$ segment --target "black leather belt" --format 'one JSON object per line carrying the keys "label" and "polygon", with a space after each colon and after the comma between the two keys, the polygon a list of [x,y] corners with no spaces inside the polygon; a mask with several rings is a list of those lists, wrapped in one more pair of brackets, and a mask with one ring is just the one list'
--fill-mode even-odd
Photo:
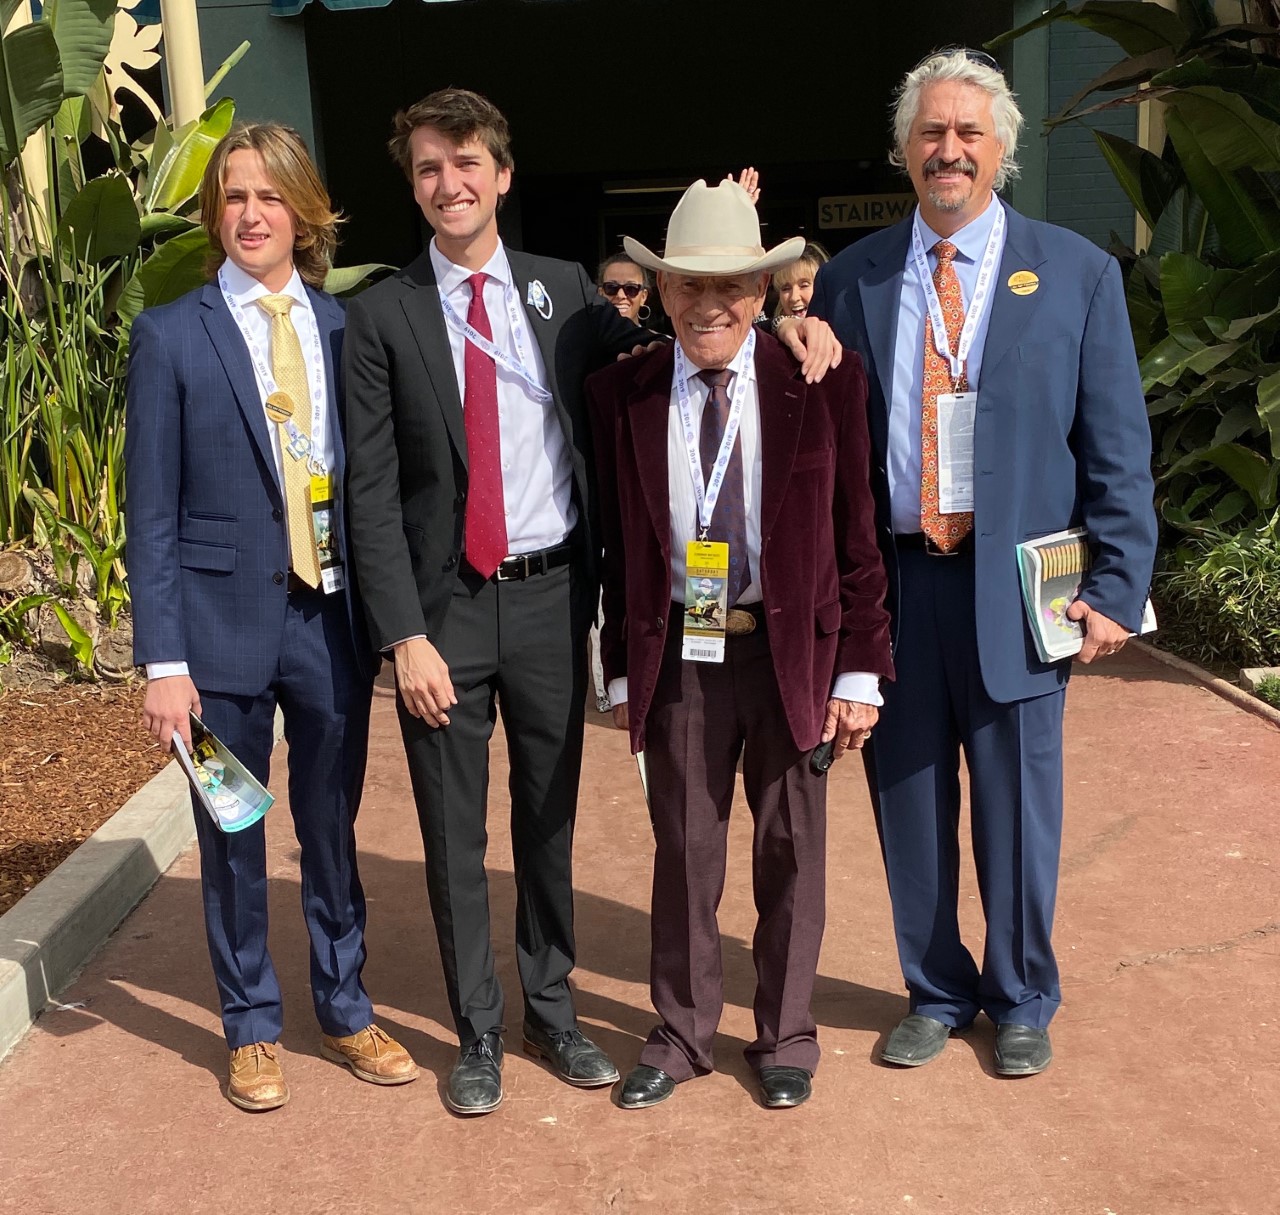
{"label": "black leather belt", "polygon": [[974,550],[974,534],[971,530],[954,549],[944,551],[936,546],[934,541],[921,532],[894,534],[894,541],[897,548],[904,551],[922,551],[931,556],[942,557],[951,557],[972,554]]}
{"label": "black leather belt", "polygon": [[523,581],[532,576],[546,573],[555,568],[568,564],[571,558],[571,547],[568,542],[554,547],[531,553],[510,557],[501,563],[493,576],[496,582]]}

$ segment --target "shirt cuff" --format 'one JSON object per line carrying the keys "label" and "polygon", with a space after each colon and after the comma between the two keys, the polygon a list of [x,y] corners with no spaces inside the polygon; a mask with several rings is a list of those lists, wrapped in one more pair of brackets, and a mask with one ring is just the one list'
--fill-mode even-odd
{"label": "shirt cuff", "polygon": [[149,681],[178,676],[187,676],[189,672],[188,664],[184,661],[174,661],[170,662],[150,662],[145,664],[146,676]]}
{"label": "shirt cuff", "polygon": [[385,647],[382,652],[385,654],[391,654],[395,649],[409,641],[420,639],[426,639],[426,634],[416,634],[401,639]]}
{"label": "shirt cuff", "polygon": [[607,691],[611,707],[616,707],[628,701],[628,678],[624,676],[609,681]]}
{"label": "shirt cuff", "polygon": [[879,690],[879,677],[871,673],[855,672],[841,674],[836,677],[831,694],[832,698],[846,700],[882,708],[884,702]]}

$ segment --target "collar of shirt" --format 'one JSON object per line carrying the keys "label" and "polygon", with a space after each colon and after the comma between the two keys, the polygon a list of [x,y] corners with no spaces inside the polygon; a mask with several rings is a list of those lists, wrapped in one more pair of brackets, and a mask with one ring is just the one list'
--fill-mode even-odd
{"label": "collar of shirt", "polygon": [[258,308],[248,308],[258,299],[271,294],[287,294],[310,311],[311,303],[298,271],[294,269],[288,282],[281,292],[273,293],[260,281],[235,264],[230,258],[224,264],[224,277],[228,290],[249,316],[258,313],[265,316]]}
{"label": "collar of shirt", "polygon": [[934,246],[943,239],[949,239],[957,248],[958,256],[973,264],[980,262],[995,222],[998,207],[1003,204],[993,195],[986,209],[978,216],[948,238],[944,238],[933,231],[922,218],[918,206],[915,212],[915,222],[920,232],[925,251],[932,259]]}
{"label": "collar of shirt", "polygon": [[[690,399],[698,416],[709,394],[709,388],[699,375],[701,369],[694,364],[681,346],[689,378]],[[754,361],[746,362],[746,338],[726,368],[735,374],[729,386],[729,391],[731,396],[738,383],[737,376],[745,376],[747,383],[754,383],[756,378]],[[673,373],[673,392],[675,387],[674,371]]]}
{"label": "collar of shirt", "polygon": [[[464,287],[471,275],[477,272],[451,262],[439,249],[433,236],[429,246],[429,253],[438,286],[452,302],[455,295]],[[512,274],[503,243],[499,241],[495,252],[479,271],[500,285],[504,292],[512,281]],[[468,290],[467,303],[470,294]]]}

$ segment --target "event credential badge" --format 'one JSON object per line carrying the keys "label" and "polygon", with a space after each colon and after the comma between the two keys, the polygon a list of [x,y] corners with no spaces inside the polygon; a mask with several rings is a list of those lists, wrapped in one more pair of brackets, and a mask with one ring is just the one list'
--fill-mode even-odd
{"label": "event credential badge", "polygon": [[345,588],[345,578],[338,547],[334,478],[332,473],[313,473],[310,478],[311,515],[314,536],[321,573],[323,590],[328,595]]}
{"label": "event credential badge", "polygon": [[727,543],[692,539],[686,546],[686,571],[685,604],[682,656],[684,660],[706,662],[723,662],[725,653],[725,624],[728,608],[729,549]]}

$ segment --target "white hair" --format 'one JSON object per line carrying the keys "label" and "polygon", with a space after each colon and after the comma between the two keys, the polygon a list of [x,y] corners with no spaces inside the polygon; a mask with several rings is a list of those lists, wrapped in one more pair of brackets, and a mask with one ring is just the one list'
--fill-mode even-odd
{"label": "white hair", "polygon": [[906,147],[919,110],[921,97],[926,86],[939,81],[957,81],[979,87],[991,97],[995,136],[1003,149],[1002,159],[992,186],[997,192],[1021,172],[1017,160],[1017,139],[1025,121],[1003,74],[997,69],[975,61],[965,49],[949,49],[929,56],[905,76],[895,94],[892,117],[894,145],[889,158],[891,163],[900,168],[906,168]]}

